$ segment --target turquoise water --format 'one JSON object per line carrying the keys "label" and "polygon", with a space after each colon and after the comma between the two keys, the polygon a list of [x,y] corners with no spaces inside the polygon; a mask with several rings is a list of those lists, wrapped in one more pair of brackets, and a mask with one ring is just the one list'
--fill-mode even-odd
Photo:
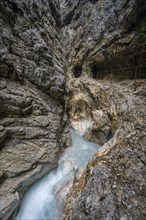
{"label": "turquoise water", "polygon": [[59,162],[58,168],[51,171],[46,176],[41,179],[36,183],[30,187],[30,188],[26,193],[22,201],[21,207],[19,212],[15,220],[53,220],[57,219],[61,220],[62,218],[61,209],[64,197],[65,197],[70,187],[75,174],[86,167],[89,161],[97,150],[99,149],[100,145],[87,141],[80,135],[75,131],[71,129],[72,142],[72,146],[66,149]]}

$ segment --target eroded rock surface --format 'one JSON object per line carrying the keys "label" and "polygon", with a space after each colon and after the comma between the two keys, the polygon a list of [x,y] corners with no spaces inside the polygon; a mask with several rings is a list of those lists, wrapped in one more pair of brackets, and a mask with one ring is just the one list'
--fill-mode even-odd
{"label": "eroded rock surface", "polygon": [[106,78],[110,80],[113,79],[122,79],[145,78],[145,65],[146,61],[145,48],[146,37],[145,36],[145,23],[146,3],[142,0],[138,1],[132,0],[94,0],[96,1],[91,0],[83,1],[78,0],[76,1],[69,1],[66,7],[63,11],[63,18],[66,18],[68,22],[62,31],[63,36],[62,39],[62,44],[66,47],[65,54],[67,60],[66,65],[66,71],[68,72],[68,76],[74,76],[74,67],[78,64],[82,69],[82,76],[88,76],[94,78]]}
{"label": "eroded rock surface", "polygon": [[[73,126],[81,131],[88,139],[104,145],[106,154],[97,155],[93,160],[85,172],[81,182],[81,190],[77,191],[77,196],[74,200],[74,191],[70,191],[73,197],[71,204],[72,215],[68,210],[70,203],[66,207],[66,218],[81,219],[94,219],[98,212],[98,219],[110,219],[112,215],[116,219],[142,219],[144,215],[143,210],[143,198],[140,193],[144,190],[138,188],[138,181],[143,182],[143,159],[143,151],[144,113],[144,98],[145,94],[143,81],[138,82],[126,81],[122,84],[114,81],[126,79],[145,79],[146,50],[145,23],[146,4],[145,0],[66,0],[0,0],[0,151],[0,160],[1,164],[0,179],[1,186],[0,197],[0,216],[3,220],[12,219],[12,213],[19,205],[23,194],[31,184],[56,165],[59,157],[64,148],[69,145],[67,118],[65,112],[65,95],[68,94],[67,105],[67,111]],[[105,184],[110,186],[106,198],[103,191],[96,194],[97,187],[93,187],[96,196],[90,194],[92,184],[96,185],[93,179],[97,180],[98,189]],[[127,169],[134,180],[130,184],[125,181],[124,166],[132,167]],[[125,197],[120,197],[121,201],[117,202],[119,197],[115,190],[119,187]],[[125,182],[119,181],[117,176],[119,171],[116,165],[120,169]],[[128,206],[124,204],[117,215],[115,213],[124,201]],[[123,166],[120,159],[123,148]],[[125,159],[131,161],[131,165],[126,165]],[[92,167],[93,173],[89,174],[90,167]],[[87,208],[91,200],[91,209]],[[133,206],[127,212],[129,204]],[[82,200],[82,208],[79,208]],[[92,203],[96,200],[96,206]],[[99,81],[90,78],[100,79]]]}
{"label": "eroded rock surface", "polygon": [[6,220],[11,215],[20,202],[23,194],[32,183],[36,181],[53,167],[57,165],[58,159],[63,149],[69,145],[69,138],[67,126],[67,119],[64,110],[64,104],[65,86],[64,73],[62,65],[62,47],[60,46],[59,25],[59,11],[58,4],[54,1],[1,1],[0,4],[0,150],[0,181],[1,185],[0,194],[0,219]]}
{"label": "eroded rock surface", "polygon": [[[103,115],[107,115],[110,127],[111,127],[113,137],[105,143],[99,152],[95,155],[82,175],[72,188],[66,200],[65,206],[65,219],[75,220],[76,219],[88,220],[103,219],[101,220],[110,219],[140,219],[144,220],[146,216],[145,207],[145,177],[146,129],[146,92],[146,81],[124,81],[120,83],[113,83],[111,84],[107,82],[101,83],[89,80],[87,81],[82,79],[82,81],[78,82],[78,90],[81,89],[81,93],[88,94],[90,99],[94,98],[94,105],[87,101],[92,110],[92,117],[93,121],[96,116],[96,111],[101,111]],[[100,130],[102,125],[102,130],[106,129],[107,123],[103,124],[99,117],[98,117],[96,130],[95,139],[99,140],[98,130]],[[84,118],[87,119],[88,113],[88,108],[83,109]],[[94,121],[87,129],[93,129]],[[83,119],[78,118],[79,122]],[[77,103],[73,103],[74,107]],[[85,99],[82,100],[84,103]]]}
{"label": "eroded rock surface", "polygon": [[146,56],[146,41],[144,28],[145,24],[145,17],[146,3],[142,1],[98,1],[78,1],[78,7],[73,4],[77,9],[75,9],[71,20],[63,30],[64,38],[68,35],[68,40],[62,42],[67,46],[66,55],[67,87],[68,96],[67,105],[69,117],[72,125],[89,139],[99,143],[104,144],[99,153],[97,153],[81,176],[77,181],[68,195],[64,208],[65,219],[76,220],[76,219],[89,220],[101,219],[106,220],[115,219],[120,220],[127,219],[146,219],[145,204],[145,199],[144,195],[146,190],[145,179],[145,158],[146,144],[145,109],[146,103],[145,96],[146,82],[137,80],[146,78],[145,70]]}

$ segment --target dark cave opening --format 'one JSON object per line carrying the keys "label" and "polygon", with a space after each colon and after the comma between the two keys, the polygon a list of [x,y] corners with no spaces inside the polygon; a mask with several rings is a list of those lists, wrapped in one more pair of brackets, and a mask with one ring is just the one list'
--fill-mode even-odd
{"label": "dark cave opening", "polygon": [[112,61],[108,63],[105,61],[101,62],[97,64],[95,64],[90,67],[91,69],[91,77],[94,79],[98,79],[117,80],[131,80],[142,79],[146,79],[146,67],[142,60],[142,62],[141,63],[137,61],[137,58],[135,57],[131,57],[133,58],[126,63],[120,63],[120,58],[115,59],[111,60]]}
{"label": "dark cave opening", "polygon": [[74,74],[75,78],[79,78],[81,76],[82,72],[82,67],[78,65],[74,67]]}
{"label": "dark cave opening", "polygon": [[92,66],[92,71],[91,69],[92,73],[92,76],[94,79],[99,78],[99,69],[97,65],[96,64]]}

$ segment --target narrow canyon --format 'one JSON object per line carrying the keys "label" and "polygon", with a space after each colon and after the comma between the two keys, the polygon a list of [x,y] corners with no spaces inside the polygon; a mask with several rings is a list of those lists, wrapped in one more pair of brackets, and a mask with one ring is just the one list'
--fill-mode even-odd
{"label": "narrow canyon", "polygon": [[0,7],[0,220],[118,220],[146,220],[146,215],[146,133],[146,0],[0,0]]}

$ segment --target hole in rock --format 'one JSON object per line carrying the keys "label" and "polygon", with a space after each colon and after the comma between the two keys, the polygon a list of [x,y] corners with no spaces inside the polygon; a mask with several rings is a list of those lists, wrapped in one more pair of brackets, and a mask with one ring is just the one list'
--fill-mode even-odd
{"label": "hole in rock", "polygon": [[92,70],[92,76],[94,79],[99,78],[99,67],[98,69],[97,65],[93,65]]}
{"label": "hole in rock", "polygon": [[82,72],[82,67],[78,65],[74,67],[74,74],[75,78],[79,78],[81,76]]}
{"label": "hole in rock", "polygon": [[77,112],[77,114],[82,112],[82,109],[78,106],[75,110],[75,115]]}
{"label": "hole in rock", "polygon": [[112,137],[113,139],[113,134],[111,130],[110,130],[108,134],[104,134],[106,133],[102,130],[97,129],[93,129],[90,134],[89,137],[90,135],[90,140],[96,142],[94,143],[98,143],[102,145],[109,141]]}

